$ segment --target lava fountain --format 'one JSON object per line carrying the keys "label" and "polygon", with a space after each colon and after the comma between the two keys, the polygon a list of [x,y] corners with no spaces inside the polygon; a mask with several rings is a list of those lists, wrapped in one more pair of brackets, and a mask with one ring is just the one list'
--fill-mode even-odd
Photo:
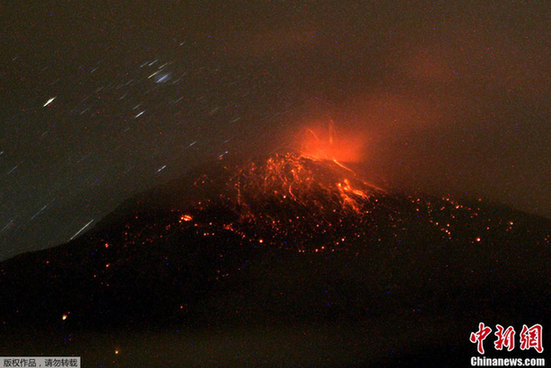
{"label": "lava fountain", "polygon": [[303,133],[300,136],[299,149],[301,156],[318,161],[327,160],[335,162],[341,167],[345,167],[343,163],[357,162],[361,161],[362,155],[362,141],[360,135],[337,136],[334,121],[330,120],[327,129],[323,129],[315,127],[311,127],[305,128]]}

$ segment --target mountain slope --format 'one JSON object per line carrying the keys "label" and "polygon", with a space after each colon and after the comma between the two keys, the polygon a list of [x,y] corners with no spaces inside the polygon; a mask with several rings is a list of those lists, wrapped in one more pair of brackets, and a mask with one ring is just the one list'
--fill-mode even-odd
{"label": "mountain slope", "polygon": [[[471,346],[466,337],[479,321],[502,323],[544,323],[550,311],[550,221],[514,211],[482,206],[468,207],[448,198],[412,197],[385,190],[367,182],[337,162],[315,160],[291,154],[278,155],[237,165],[220,162],[196,169],[183,178],[132,198],[85,235],[59,247],[16,257],[0,264],[0,293],[5,296],[0,307],[4,332],[27,326],[41,326],[56,331],[81,331],[120,327],[145,328],[179,326],[198,328],[269,325],[330,324],[346,331],[357,331],[376,342],[372,321],[386,321],[395,338],[393,345],[404,354],[426,354],[422,349],[436,348],[449,355],[448,349],[467,349]],[[376,359],[359,349],[360,362],[373,363]],[[409,330],[425,323],[427,327],[416,335]],[[429,339],[431,333],[442,333],[442,340]]]}

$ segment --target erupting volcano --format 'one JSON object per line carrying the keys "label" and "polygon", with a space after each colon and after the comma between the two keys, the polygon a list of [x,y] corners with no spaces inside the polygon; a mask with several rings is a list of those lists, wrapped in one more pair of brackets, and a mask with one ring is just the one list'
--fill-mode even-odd
{"label": "erupting volcano", "polygon": [[[89,232],[59,247],[19,256],[0,264],[0,291],[7,296],[0,308],[3,329],[15,329],[23,325],[36,323],[61,333],[119,326],[171,326],[205,328],[238,324],[242,326],[330,323],[375,341],[379,338],[369,326],[382,319],[396,331],[401,324],[419,320],[427,330],[442,323],[422,316],[451,316],[443,331],[438,331],[446,343],[439,347],[444,355],[461,339],[456,336],[464,332],[457,324],[469,310],[489,315],[512,316],[520,314],[541,324],[549,309],[549,274],[551,226],[548,220],[478,202],[463,204],[448,198],[404,195],[369,183],[333,157],[316,157],[306,154],[284,153],[242,163],[231,163],[225,159],[189,171],[186,176],[131,198]],[[381,355],[364,347],[356,334],[352,345],[364,362],[381,362]],[[395,344],[409,349],[417,344],[411,334],[404,333]]]}

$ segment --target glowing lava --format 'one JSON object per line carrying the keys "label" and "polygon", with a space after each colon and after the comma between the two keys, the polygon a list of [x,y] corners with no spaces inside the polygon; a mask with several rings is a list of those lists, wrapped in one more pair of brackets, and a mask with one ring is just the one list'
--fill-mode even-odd
{"label": "glowing lava", "polygon": [[294,202],[308,209],[313,213],[340,210],[361,212],[367,203],[372,193],[382,190],[360,179],[349,169],[345,167],[336,160],[316,159],[302,155],[289,153],[273,155],[263,162],[259,163],[252,162],[241,168],[233,183],[238,195],[238,201],[242,207],[250,207],[251,203],[266,202],[266,197],[278,202]]}

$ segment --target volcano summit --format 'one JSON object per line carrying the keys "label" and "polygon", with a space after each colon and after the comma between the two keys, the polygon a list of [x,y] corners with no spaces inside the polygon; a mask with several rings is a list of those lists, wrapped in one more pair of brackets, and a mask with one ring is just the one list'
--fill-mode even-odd
{"label": "volcano summit", "polygon": [[[45,338],[53,344],[55,352],[72,352],[102,364],[110,364],[102,349],[88,354],[82,337],[130,328],[134,331],[159,331],[164,346],[151,349],[157,354],[168,354],[176,365],[219,366],[263,365],[334,366],[396,366],[446,364],[445,358],[452,354],[464,356],[463,367],[476,350],[467,337],[480,321],[504,324],[545,324],[550,314],[550,260],[551,222],[546,219],[478,202],[468,205],[446,198],[404,195],[372,185],[338,162],[312,159],[293,154],[278,154],[236,165],[223,160],[191,170],[186,176],[129,199],[88,233],[64,245],[12,258],[0,264],[1,319],[3,334],[30,327],[41,332],[20,336],[20,353],[33,353]],[[190,338],[210,342],[222,331],[239,346],[211,346],[213,357],[207,359],[204,351],[191,352],[192,358],[178,354]],[[135,360],[145,364],[149,358],[131,338],[124,338]],[[120,356],[117,361],[133,365]]]}

